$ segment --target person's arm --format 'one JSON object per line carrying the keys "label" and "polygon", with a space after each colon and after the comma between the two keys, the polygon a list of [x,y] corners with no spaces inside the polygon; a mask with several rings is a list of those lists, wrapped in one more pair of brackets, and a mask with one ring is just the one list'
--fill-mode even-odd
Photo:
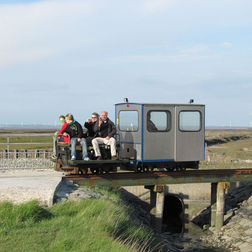
{"label": "person's arm", "polygon": [[66,129],[67,125],[67,123],[64,123],[62,126],[62,127],[57,134],[57,136],[62,135],[64,130]]}
{"label": "person's arm", "polygon": [[82,138],[83,136],[83,130],[82,126],[78,123],[76,123],[77,128],[78,132],[77,130],[77,136],[78,138]]}
{"label": "person's arm", "polygon": [[92,127],[92,123],[87,121],[86,121],[84,125],[85,128],[90,129]]}
{"label": "person's arm", "polygon": [[116,129],[115,124],[111,121],[109,121],[110,125],[110,129],[108,135],[109,137],[113,137],[116,133]]}

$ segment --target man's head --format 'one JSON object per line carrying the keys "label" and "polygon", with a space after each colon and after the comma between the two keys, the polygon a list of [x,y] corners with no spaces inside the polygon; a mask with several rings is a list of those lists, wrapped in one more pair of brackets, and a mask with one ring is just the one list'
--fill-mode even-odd
{"label": "man's head", "polygon": [[73,115],[70,113],[68,113],[65,117],[67,123],[69,123],[73,121],[74,119]]}
{"label": "man's head", "polygon": [[108,112],[104,111],[102,111],[101,114],[101,119],[104,121],[106,121],[108,117]]}
{"label": "man's head", "polygon": [[98,120],[99,116],[99,114],[95,112],[93,112],[92,115],[92,122],[96,122]]}

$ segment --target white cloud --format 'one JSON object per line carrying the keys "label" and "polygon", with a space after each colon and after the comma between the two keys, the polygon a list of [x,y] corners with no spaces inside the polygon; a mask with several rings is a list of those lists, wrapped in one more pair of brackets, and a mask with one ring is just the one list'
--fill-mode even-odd
{"label": "white cloud", "polygon": [[223,47],[230,48],[233,46],[231,42],[224,42],[220,44],[222,48]]}
{"label": "white cloud", "polygon": [[148,1],[144,1],[142,7],[143,11],[147,13],[154,13],[158,12],[163,11],[171,7],[176,2],[173,0],[146,0]]}
{"label": "white cloud", "polygon": [[191,47],[181,50],[181,54],[200,54],[200,53],[209,51],[209,49],[210,49],[208,45],[202,44],[199,44],[195,45]]}
{"label": "white cloud", "polygon": [[89,2],[77,0],[75,1],[61,1],[55,0],[53,1],[47,1],[24,4],[20,4],[0,5],[0,67],[3,67],[43,58],[56,53],[59,49],[69,47],[69,44],[74,43],[73,33],[74,31],[74,24],[78,23],[78,19],[84,21],[85,17],[88,17],[93,10],[93,6]]}

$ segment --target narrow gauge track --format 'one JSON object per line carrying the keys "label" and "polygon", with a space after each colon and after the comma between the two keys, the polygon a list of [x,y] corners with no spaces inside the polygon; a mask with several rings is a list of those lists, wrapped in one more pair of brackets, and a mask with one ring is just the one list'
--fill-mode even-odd
{"label": "narrow gauge track", "polygon": [[72,180],[80,184],[90,186],[102,185],[111,186],[123,186],[146,185],[171,184],[196,183],[210,183],[225,182],[248,181],[252,181],[252,168],[248,169],[232,169],[198,170],[192,170],[173,172],[160,172],[142,173],[126,172],[112,173],[96,175],[91,174],[81,175],[65,175],[62,180]]}

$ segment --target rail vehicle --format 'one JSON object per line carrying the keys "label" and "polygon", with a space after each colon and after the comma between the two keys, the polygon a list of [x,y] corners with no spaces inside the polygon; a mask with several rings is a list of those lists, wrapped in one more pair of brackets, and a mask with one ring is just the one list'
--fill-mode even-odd
{"label": "rail vehicle", "polygon": [[81,155],[81,146],[77,147],[77,160],[70,161],[71,146],[67,144],[56,143],[56,170],[68,172],[72,174],[88,174],[86,173],[98,174],[122,171],[124,170],[136,172],[151,172],[155,170],[170,171],[178,171],[188,169],[198,169],[200,161],[204,160],[205,152],[205,105],[197,104],[156,104],[134,103],[127,102],[115,104],[115,123],[117,130],[116,138],[117,146],[117,160],[111,160],[110,151],[110,147],[106,145],[100,145],[101,154],[103,160],[95,160],[94,151],[90,142],[88,145],[88,153],[90,160],[86,161],[82,160]]}

